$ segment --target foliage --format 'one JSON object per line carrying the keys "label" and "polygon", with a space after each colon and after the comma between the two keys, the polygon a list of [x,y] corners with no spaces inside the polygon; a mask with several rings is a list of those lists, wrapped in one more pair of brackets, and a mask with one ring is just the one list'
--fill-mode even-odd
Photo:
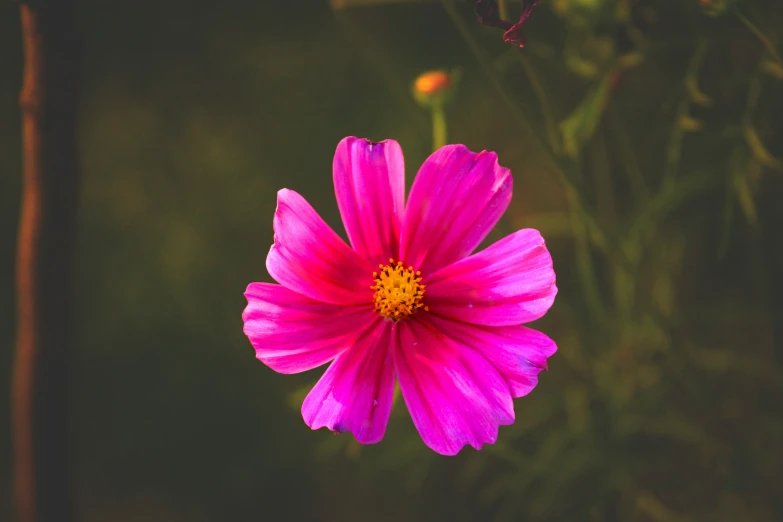
{"label": "foliage", "polygon": [[[502,47],[498,32],[474,26],[469,11],[447,0],[443,6],[484,71],[483,81],[505,105],[509,115],[536,135],[508,136],[520,147],[533,147],[546,157],[564,195],[557,209],[515,217],[514,228],[535,226],[551,241],[561,292],[542,329],[553,333],[561,348],[535,392],[517,402],[518,423],[501,433],[499,444],[465,457],[453,470],[455,483],[484,500],[487,520],[588,520],[663,521],[774,520],[783,507],[773,485],[781,483],[781,415],[777,409],[782,396],[779,344],[773,344],[775,317],[780,311],[770,287],[772,260],[780,255],[780,246],[769,246],[778,198],[763,192],[781,193],[781,118],[783,111],[779,56],[774,52],[772,14],[751,2],[719,8],[708,2],[661,3],[623,0],[557,1],[542,4],[529,26],[526,49]],[[429,471],[448,481],[425,451],[389,437],[378,459],[378,469],[386,469],[394,457],[399,473],[418,488]],[[329,441],[332,450],[345,446],[348,456],[361,451],[352,441]],[[767,5],[779,20],[783,10]]]}
{"label": "foliage", "polygon": [[[524,27],[525,49],[503,43],[503,30],[480,25],[468,0],[333,0],[326,2],[166,1],[83,2],[79,17],[84,29],[84,83],[80,110],[84,184],[79,242],[77,331],[71,413],[74,486],[80,521],[166,520],[470,521],[775,521],[783,509],[780,495],[783,383],[781,280],[783,195],[783,69],[781,63],[783,4],[770,0],[542,0]],[[552,335],[560,347],[533,393],[516,401],[517,423],[501,429],[499,444],[446,459],[423,445],[403,407],[395,407],[385,440],[376,446],[358,446],[350,436],[308,431],[297,410],[320,371],[284,378],[259,364],[241,331],[242,292],[249,281],[264,280],[276,191],[285,186],[301,192],[336,230],[341,229],[329,173],[335,144],[346,135],[397,139],[405,150],[408,178],[431,150],[433,120],[448,123],[448,140],[495,151],[515,175],[514,200],[489,242],[522,227],[540,228],[553,255],[560,290],[553,309],[535,327]],[[22,59],[15,2],[0,5],[0,76],[0,240],[0,344],[11,347],[14,333],[13,252],[20,186],[18,92]],[[416,76],[433,68],[460,72],[459,86],[438,120],[410,96]],[[0,426],[0,519],[10,519],[10,429]],[[518,19],[520,4],[500,1],[506,20]],[[0,418],[7,419],[8,396],[0,399]],[[10,349],[0,365],[8,376]]]}

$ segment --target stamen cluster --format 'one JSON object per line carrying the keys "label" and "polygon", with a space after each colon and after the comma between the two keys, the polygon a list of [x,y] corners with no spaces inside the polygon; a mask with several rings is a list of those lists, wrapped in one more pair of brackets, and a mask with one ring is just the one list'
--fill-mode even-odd
{"label": "stamen cluster", "polygon": [[417,309],[423,308],[426,312],[429,308],[422,303],[425,285],[421,284],[421,271],[414,271],[412,266],[405,268],[400,260],[395,263],[391,258],[388,265],[379,265],[380,272],[372,272],[376,283],[370,288],[375,290],[374,301],[376,311],[385,317],[395,321],[413,314]]}

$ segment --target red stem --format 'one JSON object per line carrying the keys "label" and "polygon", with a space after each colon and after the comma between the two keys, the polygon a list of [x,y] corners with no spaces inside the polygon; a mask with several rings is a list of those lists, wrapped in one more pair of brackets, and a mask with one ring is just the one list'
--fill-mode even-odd
{"label": "red stem", "polygon": [[78,59],[79,44],[73,24],[73,4],[67,0],[35,1],[21,2],[21,21],[25,64],[21,94],[23,179],[21,212],[18,237],[17,278],[18,325],[12,387],[12,428],[14,443],[15,504],[18,522],[68,521],[72,519],[68,465],[67,418],[71,324],[73,265],[79,184],[79,171],[77,141]]}

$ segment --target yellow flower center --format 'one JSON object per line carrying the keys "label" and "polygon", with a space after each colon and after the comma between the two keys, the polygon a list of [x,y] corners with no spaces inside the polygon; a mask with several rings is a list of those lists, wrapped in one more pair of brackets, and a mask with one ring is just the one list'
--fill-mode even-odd
{"label": "yellow flower center", "polygon": [[425,286],[421,284],[421,273],[410,266],[406,269],[401,261],[395,262],[391,258],[388,265],[379,265],[380,272],[372,272],[375,283],[371,288],[375,290],[374,301],[376,311],[385,317],[395,321],[413,314],[417,309],[422,308],[427,312],[428,308],[422,302]]}

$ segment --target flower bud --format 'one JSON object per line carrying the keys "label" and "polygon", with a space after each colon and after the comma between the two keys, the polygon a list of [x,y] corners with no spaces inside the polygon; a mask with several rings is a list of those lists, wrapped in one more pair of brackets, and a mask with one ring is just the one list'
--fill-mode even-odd
{"label": "flower bud", "polygon": [[440,69],[425,72],[418,76],[413,83],[412,90],[415,99],[422,107],[430,107],[434,105],[442,105],[450,101],[459,79],[459,71],[448,71]]}

